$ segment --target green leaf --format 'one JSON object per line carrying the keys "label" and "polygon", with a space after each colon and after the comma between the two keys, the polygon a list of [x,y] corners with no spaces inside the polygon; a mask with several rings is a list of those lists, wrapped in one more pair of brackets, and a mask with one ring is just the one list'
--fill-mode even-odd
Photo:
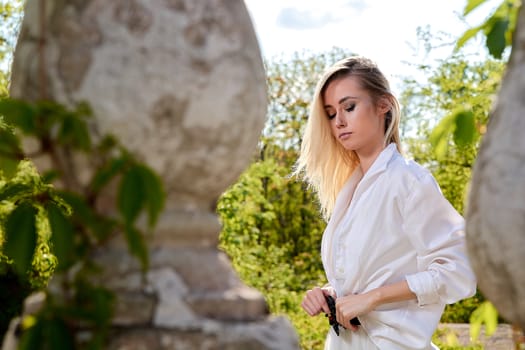
{"label": "green leaf", "polygon": [[91,147],[91,140],[87,125],[85,121],[81,119],[75,114],[69,114],[63,119],[58,138],[59,141],[67,145],[71,145],[76,148],[81,150],[88,151]]}
{"label": "green leaf", "polygon": [[486,324],[486,336],[490,336],[496,331],[498,322],[498,313],[496,308],[488,301],[484,301],[473,311],[470,317],[470,335],[471,341],[475,342],[478,338],[480,333],[482,323]]}
{"label": "green leaf", "polygon": [[74,340],[70,330],[68,328],[63,320],[58,318],[51,319],[53,320],[46,321],[47,335],[49,336],[45,339],[49,341],[49,349],[74,350],[75,348]]}
{"label": "green leaf", "polygon": [[4,251],[7,256],[14,260],[14,265],[15,269],[19,275],[23,275],[30,269],[34,254],[37,240],[36,225],[36,221],[37,209],[28,203],[23,203],[14,209],[9,215],[7,219],[5,228],[6,236],[6,241],[4,247]]}
{"label": "green leaf", "polygon": [[472,111],[461,111],[456,114],[455,118],[456,126],[454,132],[454,141],[457,145],[461,147],[467,146],[473,144],[478,134],[475,124],[474,115]]}
{"label": "green leaf", "polygon": [[23,157],[23,153],[20,144],[19,140],[8,126],[0,120],[0,169],[3,173],[6,178],[11,178],[16,174],[19,162]]}
{"label": "green leaf", "polygon": [[458,40],[455,46],[454,51],[456,51],[456,52],[465,45],[465,43],[477,35],[483,28],[483,26],[479,26],[466,30],[463,34]]}
{"label": "green leaf", "polygon": [[36,113],[39,123],[39,135],[45,135],[50,133],[50,131],[54,135],[64,119],[69,115],[64,105],[58,103],[53,101],[47,100],[38,101],[35,107],[37,112]]}
{"label": "green leaf", "polygon": [[71,207],[73,212],[75,216],[79,218],[81,222],[86,223],[90,221],[95,219],[95,216],[91,208],[85,203],[84,198],[76,194],[71,192],[61,191],[56,194],[66,203]]}
{"label": "green leaf", "polygon": [[75,114],[82,117],[83,118],[89,118],[93,116],[93,113],[90,104],[86,101],[82,101],[78,103],[77,104],[75,108]]}
{"label": "green leaf", "polygon": [[497,310],[492,303],[488,302],[485,307],[484,312],[485,316],[486,334],[488,337],[492,335],[497,330],[498,322],[498,312]]}
{"label": "green leaf", "polygon": [[96,172],[92,180],[90,187],[94,192],[98,192],[112,179],[122,171],[127,163],[127,159],[123,158],[117,158],[109,160],[111,161],[106,164],[100,169]]}
{"label": "green leaf", "polygon": [[57,194],[70,206],[73,212],[72,222],[77,222],[82,226],[89,228],[96,237],[100,239],[106,239],[115,226],[114,222],[106,217],[97,214],[85,201],[82,197],[70,192],[58,192]]}
{"label": "green leaf", "polygon": [[73,309],[73,316],[79,318],[93,325],[95,329],[102,329],[110,324],[114,309],[115,295],[110,291],[103,287],[98,287],[83,279],[76,280],[77,290],[75,297],[74,303],[80,307]]}
{"label": "green leaf", "polygon": [[506,46],[506,39],[505,35],[509,24],[509,19],[497,19],[488,33],[487,32],[486,44],[489,50],[489,52],[494,58],[500,59],[504,50]]}
{"label": "green leaf", "polygon": [[112,150],[118,146],[118,143],[116,139],[113,135],[105,135],[98,145],[98,151],[105,154],[107,152]]}
{"label": "green leaf", "polygon": [[7,125],[3,125],[2,126],[0,122],[0,151],[2,154],[9,155],[15,158],[21,158],[20,156],[22,153],[19,140],[12,131]]}
{"label": "green leaf", "polygon": [[124,175],[119,186],[117,202],[118,202],[118,208],[121,214],[128,225],[132,225],[138,216],[145,203],[145,190],[142,178],[142,172],[138,166],[134,166],[127,171]]}
{"label": "green leaf", "polygon": [[74,237],[75,231],[71,222],[64,214],[61,208],[52,202],[49,202],[46,208],[47,209],[48,217],[52,235],[50,240],[52,244],[53,252],[58,260],[58,264],[57,271],[63,271],[72,265],[74,256],[73,253],[75,249],[74,244]]}
{"label": "green leaf", "polygon": [[9,182],[0,189],[0,201],[7,200],[11,200],[11,201],[33,194],[33,187],[22,183],[17,183]]}
{"label": "green leaf", "polygon": [[434,153],[438,159],[443,159],[445,156],[448,149],[449,136],[454,130],[455,113],[452,113],[442,119],[434,128],[429,136],[429,140],[434,149]]}
{"label": "green leaf", "polygon": [[165,198],[165,193],[163,188],[163,184],[159,176],[153,171],[149,168],[145,166],[138,166],[138,170],[140,173],[143,184],[145,191],[145,196],[148,213],[149,218],[148,223],[150,227],[154,226],[164,206]]}
{"label": "green leaf", "polygon": [[19,100],[7,98],[7,99],[0,100],[0,115],[4,115],[4,120],[9,124],[21,130],[27,134],[34,133],[36,129],[36,115],[35,110],[32,105],[26,102]]}
{"label": "green leaf", "polygon": [[51,183],[55,180],[60,176],[60,174],[57,170],[53,169],[50,170],[45,172],[41,176],[43,184],[44,183]]}
{"label": "green leaf", "polygon": [[16,175],[20,161],[9,157],[0,156],[0,168],[1,172],[5,178],[9,179]]}
{"label": "green leaf", "polygon": [[142,233],[138,230],[130,225],[126,225],[125,230],[125,235],[128,245],[130,252],[138,258],[141,264],[143,271],[147,270],[149,264],[147,246],[144,240]]}
{"label": "green leaf", "polygon": [[473,144],[479,134],[479,133],[475,127],[475,121],[473,111],[461,109],[453,112],[442,119],[431,132],[429,139],[437,159],[443,159],[445,158],[448,147],[451,134],[455,143],[459,146],[465,146]]}
{"label": "green leaf", "polygon": [[463,12],[463,16],[465,16],[467,15],[476,8],[488,0],[468,0]]}
{"label": "green leaf", "polygon": [[37,320],[37,322],[29,328],[24,331],[20,339],[19,348],[21,350],[36,350],[41,349],[46,347],[42,344],[43,336],[43,329],[41,320]]}

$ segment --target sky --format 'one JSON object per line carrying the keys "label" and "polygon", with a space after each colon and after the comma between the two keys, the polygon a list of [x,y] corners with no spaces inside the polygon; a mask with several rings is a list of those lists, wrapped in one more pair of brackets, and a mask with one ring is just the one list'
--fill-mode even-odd
{"label": "sky", "polygon": [[[390,80],[393,90],[399,89],[402,76],[411,76],[417,74],[414,67],[408,63],[426,63],[445,58],[452,53],[453,45],[446,45],[432,51],[430,56],[426,56],[422,40],[418,40],[417,27],[428,28],[434,36],[444,38],[443,43],[452,43],[463,34],[465,30],[480,24],[498,2],[491,1],[475,10],[465,19],[462,14],[467,0],[244,0],[250,14],[263,56],[268,59],[287,57],[294,53],[307,51],[315,53],[329,50],[334,47],[341,47],[353,53],[365,56],[375,61]],[[483,51],[481,38],[473,49]]]}

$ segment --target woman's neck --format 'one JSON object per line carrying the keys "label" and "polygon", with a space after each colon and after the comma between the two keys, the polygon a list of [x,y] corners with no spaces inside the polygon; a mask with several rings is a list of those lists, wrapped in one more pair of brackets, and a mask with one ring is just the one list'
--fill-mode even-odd
{"label": "woman's neck", "polygon": [[380,147],[375,147],[366,151],[356,151],[357,155],[359,159],[362,172],[363,172],[364,175],[370,168],[379,155],[385,148],[382,144]]}

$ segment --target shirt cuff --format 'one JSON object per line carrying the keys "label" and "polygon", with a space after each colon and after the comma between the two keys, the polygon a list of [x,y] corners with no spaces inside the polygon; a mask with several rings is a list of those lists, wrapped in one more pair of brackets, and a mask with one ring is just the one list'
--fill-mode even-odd
{"label": "shirt cuff", "polygon": [[434,281],[430,272],[431,271],[425,271],[414,274],[408,275],[405,278],[408,284],[410,290],[417,296],[418,304],[420,306],[437,303],[441,300],[434,285]]}

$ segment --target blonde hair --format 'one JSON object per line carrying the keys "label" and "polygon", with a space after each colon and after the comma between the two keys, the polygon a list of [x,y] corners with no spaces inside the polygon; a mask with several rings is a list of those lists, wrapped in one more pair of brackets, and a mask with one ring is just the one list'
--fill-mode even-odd
{"label": "blonde hair", "polygon": [[346,150],[332,135],[328,117],[324,107],[323,96],[326,89],[331,82],[346,77],[357,77],[361,83],[361,87],[368,92],[376,106],[381,98],[388,102],[390,109],[385,115],[385,135],[384,140],[385,146],[394,142],[401,153],[399,133],[400,108],[396,97],[391,93],[388,81],[375,63],[364,57],[353,56],[339,61],[327,69],[317,84],[303,136],[299,158],[295,164],[294,175],[300,175],[318,195],[323,216],[328,219],[332,213],[337,195],[345,183],[359,164],[359,160],[355,152]]}

